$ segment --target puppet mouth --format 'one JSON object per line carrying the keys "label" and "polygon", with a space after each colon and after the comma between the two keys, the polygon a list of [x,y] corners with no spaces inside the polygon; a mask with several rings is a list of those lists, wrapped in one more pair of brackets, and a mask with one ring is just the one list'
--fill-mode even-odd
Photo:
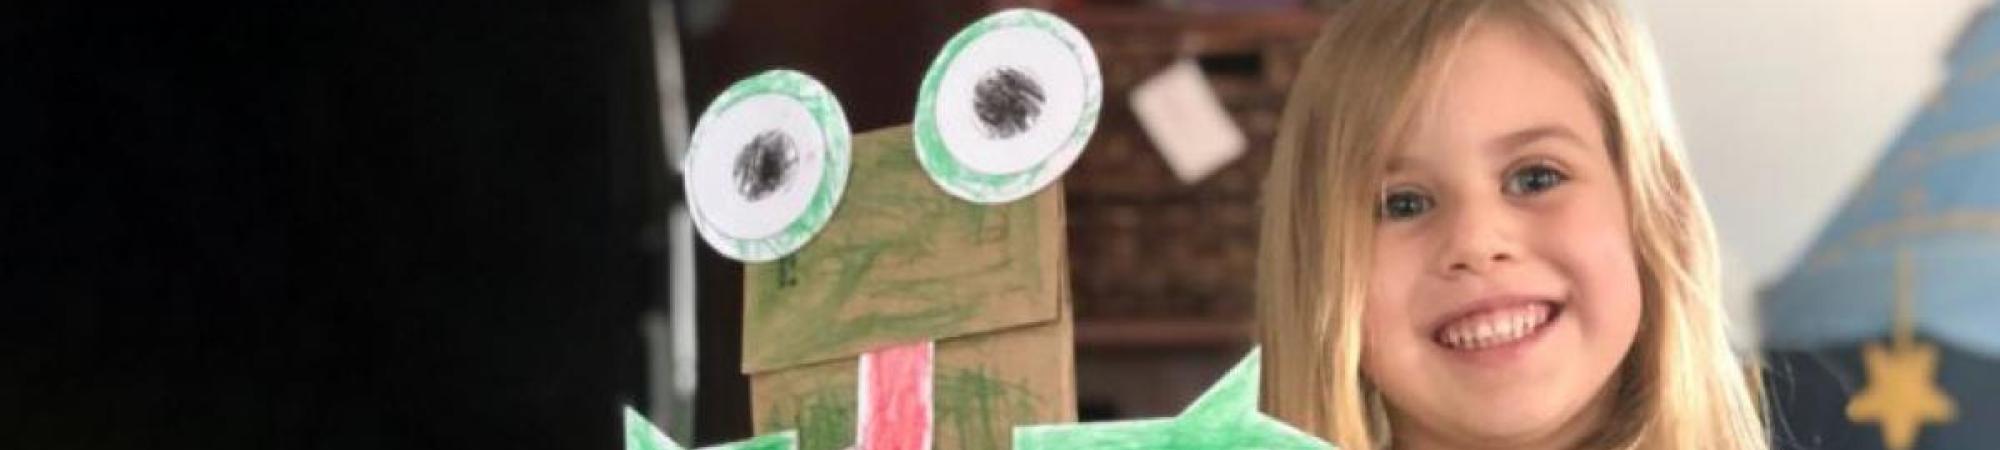
{"label": "puppet mouth", "polygon": [[1485,349],[1517,342],[1532,336],[1556,319],[1562,311],[1561,305],[1548,301],[1533,301],[1477,311],[1452,320],[1439,327],[1433,336],[1435,342],[1448,349],[1466,351]]}

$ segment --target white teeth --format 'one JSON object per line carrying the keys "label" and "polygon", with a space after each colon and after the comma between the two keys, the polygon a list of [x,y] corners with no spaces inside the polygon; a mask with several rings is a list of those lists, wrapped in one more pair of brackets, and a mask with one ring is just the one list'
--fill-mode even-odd
{"label": "white teeth", "polygon": [[1548,306],[1539,302],[1496,311],[1491,311],[1460,319],[1446,325],[1437,335],[1437,340],[1440,344],[1453,349],[1468,350],[1478,349],[1505,344],[1518,340],[1532,333],[1546,322],[1549,315]]}

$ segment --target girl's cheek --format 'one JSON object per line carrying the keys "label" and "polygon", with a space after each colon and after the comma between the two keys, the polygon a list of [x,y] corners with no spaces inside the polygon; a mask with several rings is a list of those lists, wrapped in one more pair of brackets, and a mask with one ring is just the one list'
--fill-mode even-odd
{"label": "girl's cheek", "polygon": [[1364,348],[1375,349],[1391,358],[1408,358],[1417,354],[1410,351],[1429,343],[1421,340],[1412,317],[1412,311],[1416,309],[1419,296],[1426,291],[1424,284],[1427,280],[1429,257],[1427,238],[1418,224],[1400,223],[1395,230],[1378,230],[1368,289],[1367,308],[1363,315]]}
{"label": "girl's cheek", "polygon": [[1629,343],[1642,308],[1638,269],[1623,201],[1616,189],[1601,186],[1596,190],[1571,193],[1579,194],[1546,217],[1558,219],[1540,228],[1545,235],[1540,238],[1556,254],[1564,255],[1562,264],[1573,284],[1588,301],[1586,317],[1599,335],[1612,341],[1606,344]]}
{"label": "girl's cheek", "polygon": [[1572,263],[1585,266],[1571,269],[1595,267],[1608,269],[1632,265],[1631,236],[1622,197],[1616,186],[1594,183],[1574,185],[1569,190],[1551,193],[1550,197],[1528,207],[1530,216],[1535,218],[1535,223],[1524,229],[1536,234],[1535,239],[1546,253],[1562,255]]}
{"label": "girl's cheek", "polygon": [[1591,253],[1607,268],[1617,268],[1622,271],[1634,273],[1624,275],[1636,276],[1635,260],[1632,245],[1632,237],[1623,200],[1615,189],[1604,189],[1594,193],[1590,202],[1571,214],[1573,231],[1578,236],[1585,236],[1588,242],[1577,242],[1581,247],[1578,251]]}
{"label": "girl's cheek", "polygon": [[1367,289],[1366,309],[1363,315],[1364,344],[1376,344],[1379,340],[1379,332],[1389,325],[1385,316],[1392,310],[1400,308],[1410,273],[1408,269],[1413,252],[1408,249],[1407,236],[1385,227],[1378,227]]}
{"label": "girl's cheek", "polygon": [[1368,288],[1368,312],[1363,317],[1369,321],[1370,329],[1380,329],[1384,326],[1393,326],[1392,321],[1402,316],[1409,297],[1419,281],[1425,261],[1420,240],[1409,230],[1398,230],[1378,234]]}

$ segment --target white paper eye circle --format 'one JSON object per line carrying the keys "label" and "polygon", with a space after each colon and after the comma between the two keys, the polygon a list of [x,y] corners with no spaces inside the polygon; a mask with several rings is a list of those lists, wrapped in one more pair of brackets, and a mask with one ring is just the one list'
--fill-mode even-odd
{"label": "white paper eye circle", "polygon": [[704,134],[703,151],[690,153],[695,170],[687,176],[703,195],[702,209],[719,233],[737,239],[765,237],[778,233],[805,210],[823,173],[825,142],[807,109],[792,98],[774,94],[761,94],[747,97],[715,117],[713,133]]}
{"label": "white paper eye circle", "polygon": [[1029,195],[1056,179],[1076,160],[1095,127],[1101,103],[1101,80],[1094,52],[1078,30],[1053,15],[1033,10],[1008,10],[986,17],[957,34],[934,61],[923,82],[913,128],[919,160],[936,183],[950,194],[978,203],[1004,203]]}
{"label": "white paper eye circle", "polygon": [[936,127],[955,157],[969,169],[983,173],[1013,173],[1026,170],[1061,149],[1074,128],[1060,125],[1074,124],[1083,112],[1083,71],[1070,60],[1045,57],[1065,45],[1046,32],[1025,28],[1007,28],[992,32],[964,48],[942,79],[935,108],[952,108],[958,111],[936,111]]}
{"label": "white paper eye circle", "polygon": [[692,217],[704,240],[721,254],[747,263],[773,260],[796,251],[824,226],[841,197],[849,169],[850,131],[836,99],[817,81],[799,72],[775,70],[737,82],[716,99],[699,120],[683,164],[684,181]]}

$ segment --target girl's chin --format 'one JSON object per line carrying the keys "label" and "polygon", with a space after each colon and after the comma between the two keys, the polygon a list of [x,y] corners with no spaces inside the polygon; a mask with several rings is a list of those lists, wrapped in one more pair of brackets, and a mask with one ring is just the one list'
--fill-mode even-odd
{"label": "girl's chin", "polygon": [[1507,406],[1490,406],[1481,403],[1447,407],[1437,413],[1450,416],[1433,422],[1452,431],[1443,434],[1453,436],[1448,439],[1469,443],[1479,443],[1478,447],[1495,448],[1518,448],[1536,446],[1531,443],[1548,441],[1561,434],[1565,420],[1575,414],[1563,414],[1560,407],[1553,405],[1528,405],[1517,403]]}
{"label": "girl's chin", "polygon": [[[1595,421],[1604,414],[1601,407],[1608,399],[1602,385],[1594,388],[1581,385],[1575,373],[1563,374],[1562,370],[1581,370],[1577,366],[1539,374],[1540,379],[1523,382],[1444,386],[1436,386],[1434,392],[1445,394],[1428,399],[1427,414],[1436,419],[1423,421],[1456,431],[1450,434],[1477,443],[1539,442],[1567,434],[1564,430],[1593,429],[1595,424],[1574,424],[1579,421]],[[1518,448],[1522,445],[1501,445],[1496,448]]]}

